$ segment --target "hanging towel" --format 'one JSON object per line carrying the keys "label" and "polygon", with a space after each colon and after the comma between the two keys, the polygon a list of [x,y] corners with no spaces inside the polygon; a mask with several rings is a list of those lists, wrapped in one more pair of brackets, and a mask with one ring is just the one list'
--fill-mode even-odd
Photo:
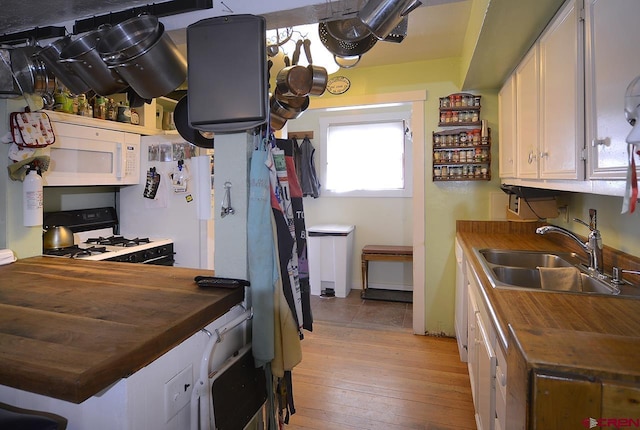
{"label": "hanging towel", "polygon": [[303,192],[303,196],[310,196],[317,199],[320,195],[320,188],[321,186],[318,179],[315,167],[314,158],[315,149],[309,139],[305,137],[300,147],[301,153],[301,187]]}
{"label": "hanging towel", "polygon": [[303,318],[302,323],[302,327],[307,330],[312,331],[313,327],[313,320],[310,301],[310,290],[306,235],[306,229],[304,213],[302,189],[298,180],[295,156],[298,147],[295,139],[288,140],[282,139],[277,139],[276,143],[279,148],[284,150],[285,156],[292,210],[293,210],[293,223],[294,227],[298,261],[298,279],[300,287],[302,311]]}
{"label": "hanging towel", "polygon": [[540,273],[541,287],[543,289],[559,291],[582,291],[582,282],[579,269],[572,267],[556,267],[552,268],[548,267],[537,267]]}
{"label": "hanging towel", "polygon": [[274,349],[275,336],[274,331],[274,289],[279,275],[275,253],[276,252],[272,229],[271,193],[270,188],[268,161],[270,157],[270,151],[260,149],[253,152],[251,160],[249,182],[248,225],[247,229],[249,277],[252,286],[250,290],[253,308],[252,331],[252,349],[256,365],[261,366],[273,360],[275,354]]}

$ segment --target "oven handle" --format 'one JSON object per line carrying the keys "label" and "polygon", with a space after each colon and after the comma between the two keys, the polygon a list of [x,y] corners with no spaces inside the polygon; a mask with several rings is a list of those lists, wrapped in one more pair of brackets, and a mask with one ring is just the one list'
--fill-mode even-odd
{"label": "oven handle", "polygon": [[142,261],[138,262],[141,264],[153,264],[158,261],[165,260],[173,265],[175,261],[172,256],[168,255],[163,255],[161,256]]}

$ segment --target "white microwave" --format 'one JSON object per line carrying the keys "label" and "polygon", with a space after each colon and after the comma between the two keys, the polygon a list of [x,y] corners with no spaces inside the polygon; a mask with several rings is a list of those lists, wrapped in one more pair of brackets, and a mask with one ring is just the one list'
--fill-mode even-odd
{"label": "white microwave", "polygon": [[103,185],[125,185],[138,184],[140,180],[140,135],[132,133],[59,122],[52,122],[56,139],[54,144],[46,148],[51,161],[46,172],[43,172],[43,186],[80,186]]}

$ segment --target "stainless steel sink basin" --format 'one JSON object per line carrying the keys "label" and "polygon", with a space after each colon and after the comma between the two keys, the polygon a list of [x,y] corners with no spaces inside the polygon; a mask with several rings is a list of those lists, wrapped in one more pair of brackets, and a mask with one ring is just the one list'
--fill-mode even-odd
{"label": "stainless steel sink basin", "polygon": [[478,251],[484,260],[494,265],[527,268],[534,269],[538,267],[570,267],[575,266],[581,263],[580,259],[573,253],[554,253],[534,251],[519,251],[488,249],[482,249]]}
{"label": "stainless steel sink basin", "polygon": [[[494,249],[486,248],[473,250],[481,264],[486,275],[494,288],[564,292],[576,294],[595,294],[640,297],[640,288],[627,284],[619,286],[610,282],[610,277],[590,272],[587,267],[586,260],[573,253],[541,251]],[[560,283],[542,288],[539,268],[562,268],[565,267],[576,267],[580,271],[581,281],[581,290],[568,291],[567,286]]]}
{"label": "stainless steel sink basin", "polygon": [[[491,268],[497,281],[504,285],[496,285],[497,287],[506,288],[515,288],[542,289],[540,273],[537,269],[531,269],[499,266]],[[581,273],[581,290],[571,290],[571,292],[586,293],[595,293],[611,295],[617,294],[615,288],[585,273]],[[555,284],[550,287],[546,286],[545,291],[568,291],[563,284]]]}

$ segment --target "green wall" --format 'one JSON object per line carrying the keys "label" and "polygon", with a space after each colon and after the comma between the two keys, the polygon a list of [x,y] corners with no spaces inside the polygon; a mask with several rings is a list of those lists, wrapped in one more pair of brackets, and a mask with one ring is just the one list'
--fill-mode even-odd
{"label": "green wall", "polygon": [[[499,192],[498,170],[497,161],[492,165],[493,178],[490,182],[482,181],[435,183],[431,180],[432,151],[431,135],[433,131],[438,130],[439,98],[460,91],[459,82],[461,63],[459,59],[443,59],[443,60],[370,68],[343,69],[337,73],[346,76],[351,80],[352,85],[346,96],[366,95],[417,90],[426,90],[427,98],[425,105],[425,142],[414,142],[414,146],[425,145],[425,215],[425,261],[413,263],[425,265],[425,286],[414,285],[414,288],[424,288],[426,328],[427,334],[454,336],[455,265],[454,244],[456,219],[481,220],[489,219],[490,192]],[[473,92],[482,95],[482,105],[481,118],[488,120],[489,126],[492,130],[492,159],[497,160],[497,92]],[[321,97],[341,97],[326,94]]]}

